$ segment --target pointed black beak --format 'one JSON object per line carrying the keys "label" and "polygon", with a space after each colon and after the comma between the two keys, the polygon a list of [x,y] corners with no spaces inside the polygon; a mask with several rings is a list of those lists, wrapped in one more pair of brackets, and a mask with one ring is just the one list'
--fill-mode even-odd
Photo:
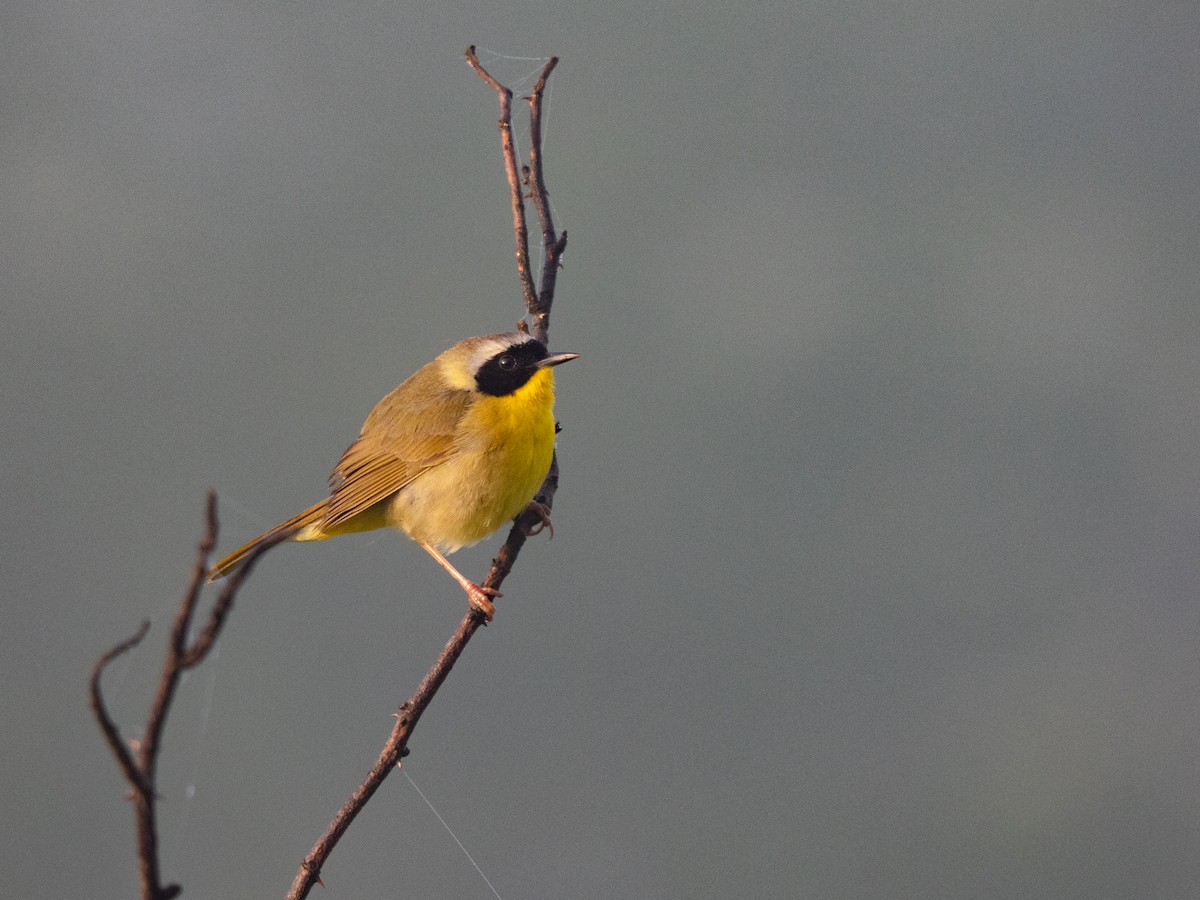
{"label": "pointed black beak", "polygon": [[548,356],[537,363],[538,368],[544,368],[556,366],[571,360],[579,358],[580,354],[572,353],[562,353]]}

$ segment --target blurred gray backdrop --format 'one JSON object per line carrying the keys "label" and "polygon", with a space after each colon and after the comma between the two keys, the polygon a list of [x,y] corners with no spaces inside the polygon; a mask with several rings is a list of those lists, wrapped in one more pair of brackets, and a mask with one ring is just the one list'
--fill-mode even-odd
{"label": "blurred gray backdrop", "polygon": [[[443,4],[56,0],[7,4],[0,39],[3,486],[2,779],[8,838],[3,889],[12,897],[133,897],[133,821],[122,783],[85,706],[85,678],[96,656],[150,617],[151,637],[105,684],[126,731],[139,730],[171,616],[194,558],[206,488],[219,491],[224,550],[319,498],[330,468],[378,397],[459,337],[513,327],[520,310],[493,95],[462,62],[467,43],[518,89],[550,53],[563,57],[547,98],[547,174],[556,216],[571,238],[552,327],[553,346],[585,355],[559,372],[562,475],[553,540],[529,543],[491,627],[478,635],[417,732],[406,768],[503,898],[1169,898],[1193,896],[1200,879],[1197,550],[1200,19],[1193,3],[895,2]],[[164,872],[192,897],[280,897],[303,855],[375,758],[393,719],[466,609],[462,592],[410,541],[379,532],[274,552],[242,595],[216,657],[188,679],[168,726],[162,771]],[[403,776],[390,779],[325,867],[323,897],[482,898],[494,895]],[[480,578],[499,538],[455,558]]]}

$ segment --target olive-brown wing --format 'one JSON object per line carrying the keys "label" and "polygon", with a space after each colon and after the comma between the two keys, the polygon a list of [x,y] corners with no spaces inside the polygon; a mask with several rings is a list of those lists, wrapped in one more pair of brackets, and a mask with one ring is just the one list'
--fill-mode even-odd
{"label": "olive-brown wing", "polygon": [[324,519],[324,526],[331,527],[344,523],[400,490],[424,472],[446,461],[454,451],[457,430],[471,403],[472,393],[464,390],[448,390],[438,385],[426,370],[422,370],[381,400],[366,420],[359,438],[346,450],[330,475],[331,493]]}

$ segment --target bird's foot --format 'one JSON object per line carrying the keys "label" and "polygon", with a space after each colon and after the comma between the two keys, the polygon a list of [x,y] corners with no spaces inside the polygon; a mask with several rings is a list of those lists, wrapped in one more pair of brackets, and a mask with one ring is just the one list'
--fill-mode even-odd
{"label": "bird's foot", "polygon": [[553,540],[554,530],[550,517],[550,509],[545,505],[536,501],[531,501],[526,508],[526,511],[534,514],[540,521],[536,524],[532,526],[526,526],[525,531],[526,536],[535,536],[539,534],[543,531],[549,531],[549,540]]}
{"label": "bird's foot", "polygon": [[497,589],[482,587],[469,581],[464,587],[468,595],[469,604],[472,609],[482,615],[485,623],[491,622],[494,616],[495,608],[491,598],[498,598],[503,596]]}

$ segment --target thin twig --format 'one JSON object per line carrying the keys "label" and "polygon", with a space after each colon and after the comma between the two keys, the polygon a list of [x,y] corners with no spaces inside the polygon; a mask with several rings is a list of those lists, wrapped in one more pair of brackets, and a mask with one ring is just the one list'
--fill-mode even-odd
{"label": "thin twig", "polygon": [[137,646],[146,635],[150,627],[150,621],[145,619],[136,633],[129,638],[119,643],[102,655],[93,668],[90,679],[90,705],[112,753],[126,778],[135,791],[147,792],[147,788],[142,782],[142,774],[105,705],[101,688],[101,677],[104,671],[113,660]]}
{"label": "thin twig", "polygon": [[[401,706],[391,733],[377,759],[363,782],[350,796],[302,862],[286,898],[296,900],[307,897],[312,887],[320,882],[320,872],[337,843],[385,779],[409,752],[407,745],[417,724],[473,635],[485,623],[480,613],[473,611],[467,613],[412,697]],[[483,586],[499,589],[512,567],[527,538],[529,526],[538,521],[538,516],[527,512],[518,517],[490,569]],[[553,468],[536,500],[550,509],[557,486],[557,473]]]}
{"label": "thin twig", "polygon": [[100,686],[101,675],[111,661],[136,646],[148,632],[149,622],[143,622],[137,633],[106,652],[93,668],[90,684],[91,707],[112,753],[130,787],[134,804],[142,900],[170,900],[182,891],[178,884],[162,885],[158,847],[156,773],[166,721],[182,674],[205,659],[215,644],[234,602],[238,590],[263,552],[291,535],[284,534],[257,549],[225,587],[213,607],[199,636],[189,645],[188,635],[205,579],[209,558],[216,541],[218,527],[215,494],[210,491],[206,498],[206,529],[198,547],[197,558],[189,584],[175,617],[157,690],[141,737],[134,744],[137,754],[132,753],[107,709]]}
{"label": "thin twig", "polygon": [[[467,613],[412,697],[401,706],[388,739],[364,781],[352,793],[299,866],[286,900],[303,900],[314,886],[321,883],[320,872],[335,846],[377,789],[408,753],[408,743],[419,720],[445,680],[470,639],[484,623],[481,613],[473,611]],[[501,106],[500,133],[505,166],[512,194],[518,270],[527,309],[535,319],[536,337],[545,342],[554,280],[543,281],[543,298],[538,297],[529,273],[528,248],[523,201],[511,131],[511,91],[501,84],[480,65],[473,46],[466,49],[467,60],[483,80],[497,93]],[[512,568],[531,528],[542,520],[537,514],[527,511],[517,517],[482,586],[498,590]],[[534,183],[542,201],[538,208],[544,234],[554,232],[548,215],[549,203],[541,177],[540,131],[532,140],[531,159],[538,160]],[[534,500],[550,510],[558,483],[557,460],[553,461],[546,480]],[[546,266],[556,268],[566,240],[565,231],[561,238],[547,242]],[[539,98],[546,78],[558,60],[554,58],[546,66],[534,92]],[[551,295],[545,296],[545,284],[550,284]],[[552,247],[557,257],[549,258]]]}
{"label": "thin twig", "polygon": [[149,782],[153,785],[161,737],[174,695],[183,672],[182,659],[187,651],[187,636],[203,584],[207,561],[215,545],[217,525],[214,493],[210,491],[206,499],[206,530],[197,550],[197,559],[188,588],[176,614],[171,632],[161,678],[139,749],[139,765]]}
{"label": "thin twig", "polygon": [[567,231],[556,237],[548,193],[545,184],[543,167],[541,121],[543,93],[547,79],[558,63],[558,57],[550,57],[532,91],[526,98],[530,106],[530,143],[529,192],[541,226],[544,251],[541,290],[536,309],[530,310],[534,320],[534,337],[548,345],[549,316],[554,297],[557,275],[567,243]]}
{"label": "thin twig", "polygon": [[526,308],[534,316],[539,308],[539,300],[530,270],[528,244],[528,237],[521,180],[517,165],[515,147],[512,132],[511,105],[512,91],[494,78],[479,62],[474,45],[470,45],[465,53],[468,64],[474,69],[484,82],[496,92],[501,108],[499,124],[503,160],[510,191],[510,199],[513,216],[518,276]]}

